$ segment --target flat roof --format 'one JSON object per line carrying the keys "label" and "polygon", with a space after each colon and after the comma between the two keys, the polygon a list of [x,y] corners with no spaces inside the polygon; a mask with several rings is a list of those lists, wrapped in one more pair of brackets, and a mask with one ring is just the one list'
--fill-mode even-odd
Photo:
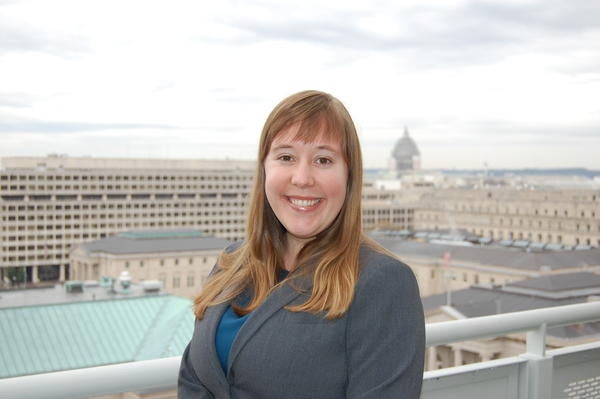
{"label": "flat roof", "polygon": [[401,258],[405,256],[438,259],[443,259],[446,254],[450,255],[450,262],[457,261],[529,271],[571,269],[592,266],[600,266],[600,249],[595,248],[587,250],[575,251],[556,251],[540,252],[528,251],[517,248],[481,246],[477,245],[469,246],[422,242],[391,237],[373,236],[371,237]]}
{"label": "flat roof", "polygon": [[174,229],[172,230],[152,230],[130,231],[86,243],[80,244],[79,248],[81,248],[88,253],[135,254],[139,254],[163,252],[182,252],[216,250],[221,250],[227,247],[230,243],[227,239],[203,235],[202,232],[195,230],[185,230]]}

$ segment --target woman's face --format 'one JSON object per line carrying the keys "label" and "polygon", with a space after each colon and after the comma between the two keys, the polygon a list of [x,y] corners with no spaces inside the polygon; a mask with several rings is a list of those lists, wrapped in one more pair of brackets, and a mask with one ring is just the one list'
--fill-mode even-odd
{"label": "woman's face", "polygon": [[344,159],[340,143],[334,139],[325,139],[321,132],[314,141],[309,143],[294,139],[300,124],[295,124],[277,134],[264,161],[265,175],[265,191],[267,199],[277,218],[287,230],[288,240],[305,241],[311,239],[331,225],[344,204],[348,177],[348,168]]}

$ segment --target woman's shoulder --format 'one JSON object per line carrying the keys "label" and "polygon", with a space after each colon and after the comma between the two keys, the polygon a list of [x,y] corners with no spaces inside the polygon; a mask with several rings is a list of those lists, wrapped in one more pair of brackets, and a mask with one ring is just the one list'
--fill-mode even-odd
{"label": "woman's shoulder", "polygon": [[410,267],[393,254],[376,244],[367,243],[361,246],[360,253],[360,275],[358,285],[374,285],[383,287],[400,283],[404,284],[408,283],[411,284],[416,281],[414,273]]}

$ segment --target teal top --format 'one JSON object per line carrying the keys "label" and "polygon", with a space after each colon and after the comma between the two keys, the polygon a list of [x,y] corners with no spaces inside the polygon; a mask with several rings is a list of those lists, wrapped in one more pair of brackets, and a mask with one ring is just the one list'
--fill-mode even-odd
{"label": "teal top", "polygon": [[217,354],[222,368],[225,373],[227,373],[228,357],[234,340],[241,327],[250,315],[250,313],[243,316],[237,314],[231,305],[229,305],[223,315],[218,326],[215,341]]}

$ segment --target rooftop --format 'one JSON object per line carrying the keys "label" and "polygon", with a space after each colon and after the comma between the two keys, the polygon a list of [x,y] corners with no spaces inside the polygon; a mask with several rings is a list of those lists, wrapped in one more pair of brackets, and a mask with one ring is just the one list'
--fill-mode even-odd
{"label": "rooftop", "polygon": [[524,271],[528,271],[572,269],[595,266],[600,266],[600,249],[596,248],[574,251],[549,251],[537,252],[524,249],[499,246],[471,245],[455,245],[448,243],[440,243],[422,242],[392,237],[376,236],[372,237],[389,250],[401,257],[409,257],[442,259],[447,252],[452,262],[463,262],[508,268]]}
{"label": "rooftop", "polygon": [[229,241],[223,238],[219,238],[212,236],[206,236],[201,232],[197,230],[185,229],[175,229],[173,230],[151,230],[129,231],[87,243],[81,244],[80,248],[89,253],[132,254],[166,252],[198,251],[215,250],[222,250],[228,245]]}
{"label": "rooftop", "polygon": [[[192,334],[194,320],[190,300],[165,294],[144,295],[138,290],[130,294],[106,294],[106,289],[99,287],[84,288],[84,292],[59,295],[58,291],[65,291],[59,287],[54,289],[26,290],[36,299],[13,298],[13,301],[23,300],[23,304],[0,307],[0,340],[3,344],[0,359],[0,378],[65,370],[181,355]],[[5,304],[11,293],[2,293],[0,303]],[[52,303],[38,304],[43,295],[48,295],[45,299]]]}
{"label": "rooftop", "polygon": [[66,285],[60,284],[52,286],[42,286],[34,288],[10,290],[6,290],[0,291],[0,309],[7,308],[32,306],[43,305],[72,303],[94,301],[145,297],[151,295],[156,295],[156,292],[147,293],[145,287],[145,283],[137,284],[131,284],[127,291],[120,288],[117,280],[114,287],[110,286],[103,286],[97,281],[90,281],[79,282],[83,288],[82,292],[67,292]]}
{"label": "rooftop", "polygon": [[152,171],[160,170],[169,171],[202,171],[206,170],[215,171],[229,171],[233,172],[241,170],[253,172],[256,162],[249,160],[215,159],[211,160],[203,159],[181,159],[139,158],[105,158],[83,157],[71,157],[60,154],[52,154],[46,157],[24,156],[4,157],[0,158],[0,169],[15,170],[35,170],[39,171],[52,170],[107,170],[120,171],[129,170]]}

